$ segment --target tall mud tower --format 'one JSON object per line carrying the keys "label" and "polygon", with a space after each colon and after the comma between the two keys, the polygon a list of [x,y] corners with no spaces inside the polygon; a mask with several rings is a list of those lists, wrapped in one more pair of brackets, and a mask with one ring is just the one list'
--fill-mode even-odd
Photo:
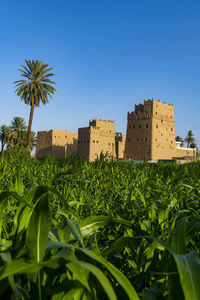
{"label": "tall mud tower", "polygon": [[125,152],[124,157],[125,159],[144,160],[145,158],[150,160],[167,159],[171,159],[176,156],[175,130],[174,123],[174,106],[170,104],[162,103],[160,101],[156,101],[154,99],[150,100],[144,100],[144,104],[135,105],[135,111],[128,113],[127,131],[126,135]]}

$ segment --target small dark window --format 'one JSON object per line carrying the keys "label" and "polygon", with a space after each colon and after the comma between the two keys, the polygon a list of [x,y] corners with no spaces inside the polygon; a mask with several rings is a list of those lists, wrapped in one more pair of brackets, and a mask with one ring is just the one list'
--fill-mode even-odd
{"label": "small dark window", "polygon": [[162,136],[163,136],[162,132],[161,135]]}
{"label": "small dark window", "polygon": [[139,125],[139,129],[140,128],[143,126]]}
{"label": "small dark window", "polygon": [[155,138],[155,141],[157,141],[157,138]]}
{"label": "small dark window", "polygon": [[130,143],[130,139],[129,137],[129,141]]}
{"label": "small dark window", "polygon": [[135,125],[133,125],[133,129],[135,129]]}
{"label": "small dark window", "polygon": [[171,144],[173,144],[173,141],[171,141]]}
{"label": "small dark window", "polygon": [[107,144],[110,146],[110,143]]}
{"label": "small dark window", "polygon": [[146,128],[148,128],[148,124],[146,124]]}
{"label": "small dark window", "polygon": [[80,144],[80,141],[78,141],[78,144]]}
{"label": "small dark window", "polygon": [[99,143],[98,139],[96,142]]}
{"label": "small dark window", "polygon": [[173,128],[171,128],[171,132],[173,132]]}
{"label": "small dark window", "polygon": [[157,116],[157,111],[156,114]]}
{"label": "small dark window", "polygon": [[95,140],[93,140],[93,143],[95,143]]}
{"label": "small dark window", "polygon": [[161,123],[163,123],[163,120],[161,120]]}
{"label": "small dark window", "polygon": [[156,125],[156,128],[158,128],[158,125]]}
{"label": "small dark window", "polygon": [[139,138],[135,139],[138,141],[139,141]]}
{"label": "small dark window", "polygon": [[145,138],[145,141],[147,141],[147,138]]}

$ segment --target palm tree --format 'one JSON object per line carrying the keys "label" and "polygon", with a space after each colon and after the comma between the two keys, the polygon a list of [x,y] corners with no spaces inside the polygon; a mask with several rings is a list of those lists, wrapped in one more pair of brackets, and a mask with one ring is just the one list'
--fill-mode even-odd
{"label": "palm tree", "polygon": [[11,131],[10,127],[4,124],[0,127],[0,134],[1,148],[1,152],[3,152],[5,146],[8,142],[10,133]]}
{"label": "palm tree", "polygon": [[198,152],[197,145],[195,142],[191,142],[193,143],[190,143],[190,148],[194,148],[192,149],[196,148]]}
{"label": "palm tree", "polygon": [[[37,136],[35,132],[31,131],[30,147],[31,152],[34,148],[35,147],[36,147],[37,140]],[[27,140],[27,133],[28,135],[27,131],[23,131],[22,136],[21,144],[24,146],[26,146]]]}
{"label": "palm tree", "polygon": [[178,142],[181,142],[181,146],[183,146],[184,141],[183,140],[180,136],[176,136],[175,140]]}
{"label": "palm tree", "polygon": [[187,144],[187,148],[189,148],[192,143],[195,142],[195,139],[191,130],[189,130],[187,135],[185,139],[185,141]]}
{"label": "palm tree", "polygon": [[16,85],[16,91],[18,96],[27,104],[31,106],[29,119],[27,139],[27,149],[30,150],[31,130],[34,110],[35,106],[39,107],[41,101],[44,104],[48,103],[48,97],[52,98],[52,94],[56,91],[54,87],[49,84],[56,84],[48,78],[54,74],[48,72],[53,69],[48,67],[48,64],[44,64],[42,61],[36,60],[37,61],[31,60],[25,60],[26,66],[21,65],[23,69],[19,69],[22,76],[26,78],[14,82]]}
{"label": "palm tree", "polygon": [[27,130],[27,126],[25,120],[23,118],[19,117],[14,117],[11,123],[10,127],[12,132],[11,137],[11,142],[15,144],[20,144],[22,139],[23,132]]}

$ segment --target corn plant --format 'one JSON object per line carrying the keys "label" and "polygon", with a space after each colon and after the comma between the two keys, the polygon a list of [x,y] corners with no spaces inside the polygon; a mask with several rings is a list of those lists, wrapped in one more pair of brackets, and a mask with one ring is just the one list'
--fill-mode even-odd
{"label": "corn plant", "polygon": [[76,158],[56,160],[50,157],[40,160],[25,158],[14,159],[4,156],[0,160],[0,290],[0,297],[8,299],[154,299],[200,299],[200,272],[199,251],[200,207],[199,203],[200,181],[200,163],[193,163],[182,166],[165,164],[149,165],[145,163],[138,166],[128,162],[120,163],[112,161],[97,160],[93,163],[83,162]]}

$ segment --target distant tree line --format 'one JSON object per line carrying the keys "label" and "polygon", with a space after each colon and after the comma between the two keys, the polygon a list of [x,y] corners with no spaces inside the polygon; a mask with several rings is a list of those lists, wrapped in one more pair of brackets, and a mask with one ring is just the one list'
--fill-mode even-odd
{"label": "distant tree line", "polygon": [[186,137],[184,138],[186,139],[182,139],[180,136],[176,136],[176,141],[181,142],[181,146],[183,146],[185,141],[187,148],[196,148],[198,150],[197,146],[196,141],[192,132],[192,130],[189,130]]}
{"label": "distant tree line", "polygon": [[[27,136],[28,132],[27,129],[27,125],[24,119],[20,117],[14,117],[9,126],[8,126],[4,124],[0,126],[0,134],[1,148],[1,152],[2,152],[6,149],[10,148],[14,148],[16,146],[21,146],[25,148],[26,148],[27,144]],[[31,130],[30,146],[30,150],[32,151],[36,145],[37,138],[36,137],[36,133],[32,131]]]}

